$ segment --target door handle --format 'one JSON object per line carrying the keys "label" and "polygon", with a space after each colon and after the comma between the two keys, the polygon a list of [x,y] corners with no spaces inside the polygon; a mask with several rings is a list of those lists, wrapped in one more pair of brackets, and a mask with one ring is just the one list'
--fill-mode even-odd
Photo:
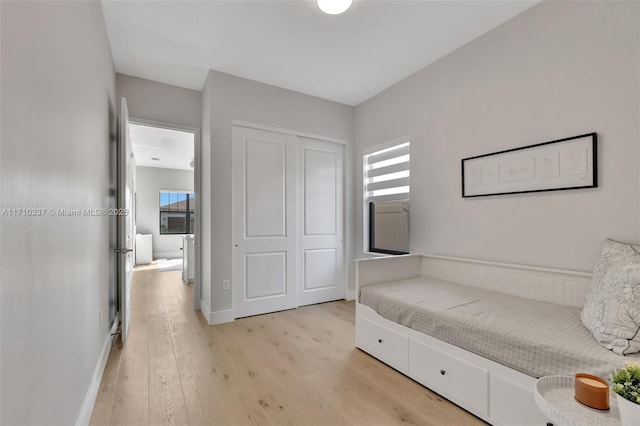
{"label": "door handle", "polygon": [[123,249],[115,249],[115,252],[119,254],[125,254],[131,252],[133,252],[133,249],[125,248]]}

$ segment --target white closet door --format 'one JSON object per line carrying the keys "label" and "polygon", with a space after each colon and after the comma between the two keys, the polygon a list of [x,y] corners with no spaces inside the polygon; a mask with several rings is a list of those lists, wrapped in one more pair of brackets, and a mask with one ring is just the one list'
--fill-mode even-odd
{"label": "white closet door", "polygon": [[302,213],[298,235],[300,239],[300,271],[298,281],[298,306],[307,305],[345,298],[343,214],[343,194],[344,146],[334,143],[300,137],[300,151],[299,162],[301,166],[300,181],[301,190],[300,211]]}
{"label": "white closet door", "polygon": [[344,246],[343,225],[343,187],[344,149],[342,145],[313,139],[299,137],[299,161],[301,171],[299,180],[301,189],[301,195],[299,203],[301,216],[299,231],[300,245],[300,269],[298,281],[298,306],[341,299],[345,298]]}
{"label": "white closet door", "polygon": [[233,231],[234,241],[233,268],[235,317],[240,317],[288,309],[296,307],[296,277],[297,267],[296,178],[297,174],[296,159],[296,136],[234,126],[233,131]]}

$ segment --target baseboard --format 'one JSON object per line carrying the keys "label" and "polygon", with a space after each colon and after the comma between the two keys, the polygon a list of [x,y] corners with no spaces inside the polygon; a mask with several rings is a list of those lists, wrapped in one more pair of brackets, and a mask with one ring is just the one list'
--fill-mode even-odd
{"label": "baseboard", "polygon": [[114,323],[105,339],[100,357],[94,371],[91,383],[85,397],[79,414],[76,423],[77,426],[82,426],[89,425],[92,414],[101,382],[112,345],[115,333],[119,322],[117,316]]}
{"label": "baseboard", "polygon": [[155,259],[168,259],[183,258],[182,251],[181,251],[177,252],[159,252],[153,253],[154,260]]}
{"label": "baseboard", "polygon": [[233,309],[212,312],[207,302],[202,298],[200,302],[201,312],[209,325],[213,325],[231,322],[235,320],[234,311]]}
{"label": "baseboard", "polygon": [[209,325],[210,323],[210,316],[211,312],[209,304],[203,299],[200,299],[200,311],[206,320]]}
{"label": "baseboard", "polygon": [[234,310],[230,309],[228,310],[210,312],[208,323],[211,325],[233,322],[235,319]]}

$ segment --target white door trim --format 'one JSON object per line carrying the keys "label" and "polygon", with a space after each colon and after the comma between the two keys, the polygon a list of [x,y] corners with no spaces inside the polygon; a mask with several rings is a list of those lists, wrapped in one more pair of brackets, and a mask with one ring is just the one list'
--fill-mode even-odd
{"label": "white door trim", "polygon": [[130,117],[129,122],[135,124],[171,130],[175,130],[194,133],[194,191],[196,195],[196,232],[194,232],[195,246],[194,306],[195,310],[201,310],[202,286],[202,233],[201,229],[202,225],[202,155],[201,132],[200,128],[196,127],[135,117]]}
{"label": "white door trim", "polygon": [[244,127],[255,129],[296,136],[309,138],[324,141],[331,142],[344,145],[348,145],[348,142],[340,139],[303,132],[271,126],[254,123],[238,120],[233,120],[232,123],[233,126]]}

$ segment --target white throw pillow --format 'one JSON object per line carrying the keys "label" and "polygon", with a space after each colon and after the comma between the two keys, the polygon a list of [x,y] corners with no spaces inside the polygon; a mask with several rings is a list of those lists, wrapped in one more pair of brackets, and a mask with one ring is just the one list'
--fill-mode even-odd
{"label": "white throw pillow", "polygon": [[591,287],[587,295],[585,305],[581,313],[581,320],[584,325],[601,345],[620,355],[635,353],[640,351],[640,246],[622,243],[607,239],[604,243],[600,257],[594,268]]}

